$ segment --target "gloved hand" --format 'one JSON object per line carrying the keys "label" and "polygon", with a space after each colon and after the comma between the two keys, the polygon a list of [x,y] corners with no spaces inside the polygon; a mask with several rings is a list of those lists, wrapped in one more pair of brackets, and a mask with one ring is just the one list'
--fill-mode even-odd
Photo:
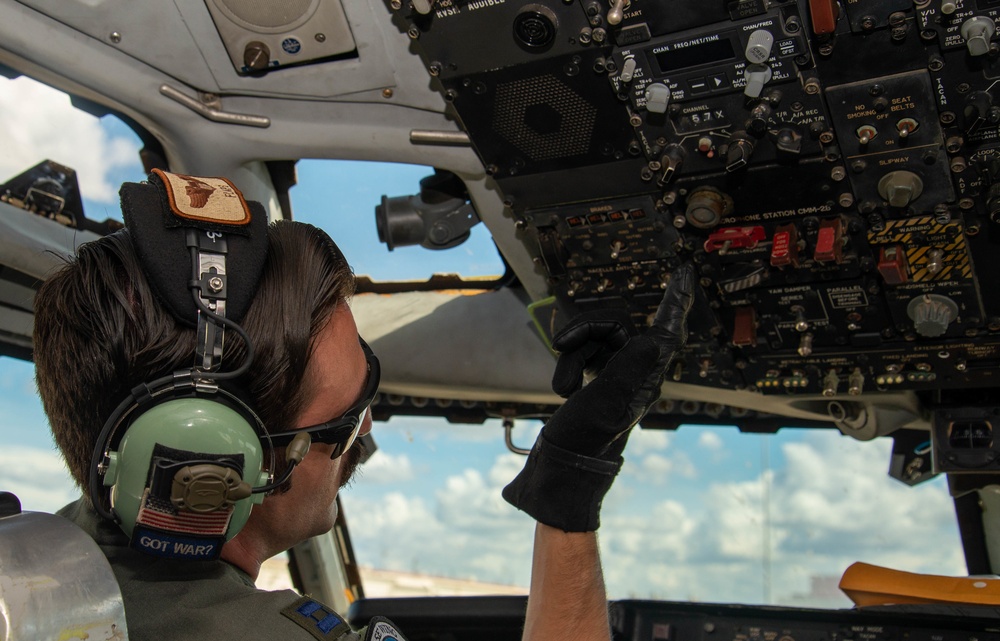
{"label": "gloved hand", "polygon": [[[598,529],[601,503],[623,462],[621,455],[630,431],[659,397],[661,385],[671,361],[687,339],[686,318],[693,302],[694,270],[692,265],[686,264],[674,271],[651,326],[641,335],[635,336],[631,321],[623,314],[619,317],[602,314],[582,314],[554,337],[552,346],[561,352],[553,377],[553,390],[568,399],[552,416],[542,430],[522,471],[501,493],[505,500],[542,523],[570,532],[592,531]],[[588,385],[582,386],[584,376],[597,376]]]}

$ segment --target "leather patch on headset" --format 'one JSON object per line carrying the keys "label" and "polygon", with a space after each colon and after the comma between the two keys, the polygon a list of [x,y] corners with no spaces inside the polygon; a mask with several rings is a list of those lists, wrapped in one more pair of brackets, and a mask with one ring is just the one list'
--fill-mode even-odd
{"label": "leather patch on headset", "polygon": [[200,222],[230,225],[246,225],[251,219],[250,210],[239,189],[227,179],[220,177],[199,177],[165,172],[159,169],[151,170],[162,180],[171,210],[179,217]]}
{"label": "leather patch on headset", "polygon": [[281,610],[281,614],[309,632],[312,636],[320,641],[334,641],[350,633],[351,629],[344,619],[324,604],[308,597],[303,597]]}
{"label": "leather patch on headset", "polygon": [[[120,194],[125,225],[135,244],[144,273],[159,301],[180,323],[195,328],[200,314],[194,303],[188,284],[192,277],[190,252],[186,243],[187,229],[197,229],[213,238],[223,233],[228,248],[226,317],[238,323],[248,308],[256,290],[266,257],[268,244],[268,217],[264,207],[256,201],[247,201],[233,188],[238,197],[225,199],[239,202],[240,206],[217,220],[211,217],[193,218],[178,214],[174,208],[179,199],[189,211],[202,216],[204,208],[191,207],[186,183],[180,178],[169,186],[168,176],[181,176],[154,170],[147,183],[123,183]],[[231,185],[230,180],[198,177],[191,190],[196,193],[198,183],[213,185]],[[246,211],[250,211],[249,222],[238,224],[223,220],[226,216],[243,221]],[[206,207],[219,196],[216,191],[212,198],[206,198]]]}

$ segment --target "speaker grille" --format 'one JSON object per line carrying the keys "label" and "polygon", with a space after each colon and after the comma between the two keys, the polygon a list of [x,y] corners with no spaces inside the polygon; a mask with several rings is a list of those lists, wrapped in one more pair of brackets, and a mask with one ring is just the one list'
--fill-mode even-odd
{"label": "speaker grille", "polygon": [[544,75],[498,85],[492,126],[496,132],[533,161],[539,161],[584,154],[589,150],[597,112],[596,108],[553,75]]}
{"label": "speaker grille", "polygon": [[245,23],[250,28],[276,29],[284,27],[291,28],[314,9],[313,5],[315,0],[215,0],[234,16]]}

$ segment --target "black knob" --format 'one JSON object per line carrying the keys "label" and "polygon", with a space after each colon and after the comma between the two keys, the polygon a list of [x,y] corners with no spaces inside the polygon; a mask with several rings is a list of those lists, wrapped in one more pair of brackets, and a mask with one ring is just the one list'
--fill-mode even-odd
{"label": "black knob", "polygon": [[748,133],[756,138],[762,138],[767,132],[770,117],[773,111],[768,103],[760,103],[754,107],[749,118],[746,122],[746,128]]}
{"label": "black knob", "polygon": [[1000,183],[995,183],[989,188],[987,200],[987,204],[990,220],[996,223],[1000,223]]}
{"label": "black knob", "polygon": [[992,96],[987,92],[979,91],[969,95],[963,113],[966,134],[972,135],[997,115],[993,113]]}
{"label": "black knob", "polygon": [[670,182],[680,170],[682,164],[686,155],[685,149],[679,145],[675,144],[671,144],[666,149],[660,160],[661,164],[661,172],[657,182],[662,185]]}
{"label": "black knob", "polygon": [[741,169],[748,165],[751,156],[754,150],[754,143],[747,137],[746,132],[736,132],[731,139],[726,155],[726,171],[731,172],[736,171]]}
{"label": "black knob", "polygon": [[787,126],[778,130],[775,140],[775,145],[779,153],[789,156],[797,156],[801,153],[802,145],[802,135],[795,127]]}
{"label": "black knob", "polygon": [[244,51],[244,64],[250,71],[266,71],[270,63],[270,51],[266,44],[258,41],[253,41],[248,43]]}

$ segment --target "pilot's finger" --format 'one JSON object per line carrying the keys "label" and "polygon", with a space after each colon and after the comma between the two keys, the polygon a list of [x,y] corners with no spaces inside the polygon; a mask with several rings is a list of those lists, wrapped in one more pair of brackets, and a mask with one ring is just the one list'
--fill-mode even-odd
{"label": "pilot's finger", "polygon": [[654,341],[642,336],[631,339],[625,347],[612,357],[601,374],[584,388],[575,394],[557,410],[544,429],[543,434],[556,445],[584,456],[603,456],[609,447],[635,422],[632,404],[635,397],[651,377],[655,378],[659,367],[660,348]]}
{"label": "pilot's finger", "polygon": [[695,273],[693,265],[688,262],[673,271],[668,287],[654,317],[654,321],[646,333],[660,344],[662,349],[670,350],[671,354],[685,342],[687,333],[686,321],[694,300],[694,291]]}
{"label": "pilot's finger", "polygon": [[575,350],[591,342],[604,344],[609,343],[615,344],[615,349],[620,349],[634,331],[632,322],[626,311],[620,309],[585,312],[576,317],[553,337],[552,346],[555,350],[563,353]]}
{"label": "pilot's finger", "polygon": [[624,311],[608,312],[596,312],[586,313],[578,317],[553,339],[553,347],[562,352],[555,367],[552,380],[552,388],[558,394],[566,398],[581,387],[585,370],[598,371],[603,368],[607,361],[627,343],[632,330],[632,323]]}

